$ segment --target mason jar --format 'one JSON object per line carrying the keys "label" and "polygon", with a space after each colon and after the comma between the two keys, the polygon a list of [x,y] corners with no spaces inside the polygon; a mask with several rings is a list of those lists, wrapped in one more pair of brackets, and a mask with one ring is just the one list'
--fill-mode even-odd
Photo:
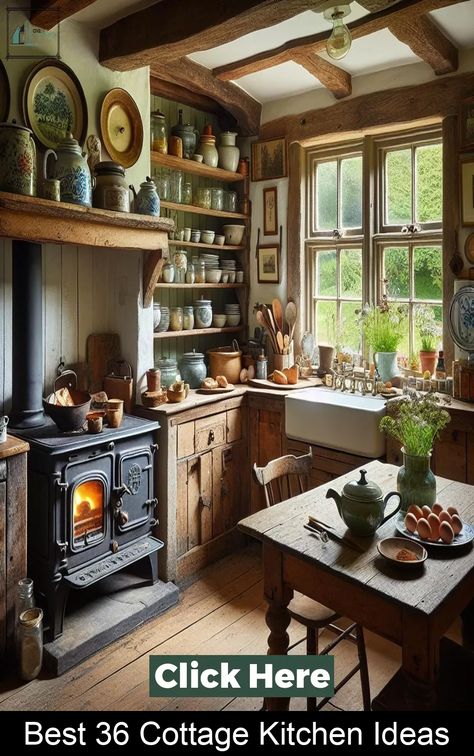
{"label": "mason jar", "polygon": [[206,187],[198,187],[196,191],[195,204],[199,207],[206,209],[211,209],[211,201],[212,197],[211,193],[211,189]]}
{"label": "mason jar", "polygon": [[162,358],[157,361],[156,366],[159,368],[161,377],[161,386],[164,388],[168,388],[175,382],[178,371],[177,361],[172,358]]}
{"label": "mason jar", "polygon": [[194,327],[194,311],[193,306],[184,306],[183,311],[183,330],[192,330]]}
{"label": "mason jar", "polygon": [[237,200],[237,193],[234,191],[224,191],[224,210],[228,212],[235,213],[237,212],[238,205]]}
{"label": "mason jar", "polygon": [[155,111],[150,113],[151,121],[151,149],[156,152],[163,154],[168,154],[168,144],[167,129],[165,115],[159,111]]}
{"label": "mason jar", "polygon": [[202,382],[207,376],[207,369],[204,360],[204,354],[194,351],[185,353],[184,352],[179,364],[179,368],[182,380],[189,384],[190,388],[194,389],[200,387]]}
{"label": "mason jar", "polygon": [[184,204],[188,204],[188,205],[192,204],[192,186],[190,182],[185,182],[183,188],[182,199],[182,203]]}
{"label": "mason jar", "polygon": [[224,190],[220,188],[211,188],[211,209],[222,211],[224,208]]}
{"label": "mason jar", "polygon": [[170,176],[170,200],[175,203],[182,204],[183,186],[183,171],[173,171]]}
{"label": "mason jar", "polygon": [[187,266],[187,254],[186,250],[179,249],[181,250],[176,250],[173,257],[175,269],[175,283],[185,283],[185,278]]}
{"label": "mason jar", "polygon": [[195,322],[196,328],[201,329],[207,328],[211,326],[212,320],[212,304],[211,300],[200,299],[194,302],[194,312]]}
{"label": "mason jar", "polygon": [[22,679],[26,681],[30,681],[36,678],[41,671],[43,655],[43,611],[39,608],[29,608],[21,613],[19,618],[18,637],[19,661],[19,672]]}
{"label": "mason jar", "polygon": [[183,330],[183,311],[182,307],[170,307],[170,331],[179,331]]}
{"label": "mason jar", "polygon": [[194,265],[192,262],[188,262],[186,271],[185,282],[188,284],[194,284],[195,282],[195,270]]}
{"label": "mason jar", "polygon": [[195,283],[202,284],[206,283],[206,275],[205,264],[203,260],[199,260],[195,265]]}

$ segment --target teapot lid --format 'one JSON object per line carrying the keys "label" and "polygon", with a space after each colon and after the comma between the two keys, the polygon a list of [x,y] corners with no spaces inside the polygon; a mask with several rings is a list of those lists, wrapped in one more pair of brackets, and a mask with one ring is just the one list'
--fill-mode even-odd
{"label": "teapot lid", "polygon": [[78,141],[74,138],[72,133],[68,133],[67,136],[58,142],[56,149],[63,149],[71,151],[76,151],[80,152],[80,146]]}
{"label": "teapot lid", "polygon": [[360,479],[351,481],[344,486],[343,495],[353,499],[364,501],[373,501],[383,497],[383,493],[380,487],[375,482],[366,480],[367,471],[363,469],[359,471],[360,473]]}
{"label": "teapot lid", "polygon": [[152,111],[150,115],[153,118],[166,119],[165,114],[158,110],[154,111]]}
{"label": "teapot lid", "polygon": [[148,176],[147,176],[145,181],[140,184],[141,187],[150,188],[156,188],[155,182]]}

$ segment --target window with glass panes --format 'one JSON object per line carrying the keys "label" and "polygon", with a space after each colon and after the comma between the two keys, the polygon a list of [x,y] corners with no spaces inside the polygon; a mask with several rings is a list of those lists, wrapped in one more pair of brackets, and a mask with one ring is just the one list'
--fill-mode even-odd
{"label": "window with glass panes", "polygon": [[399,351],[407,357],[420,346],[415,323],[416,307],[421,304],[433,309],[436,320],[442,324],[442,147],[440,131],[433,129],[387,137],[367,137],[362,141],[333,149],[307,150],[307,235],[306,244],[307,328],[313,332],[317,342],[328,342],[361,351],[361,339],[357,313],[363,302],[379,300],[386,289],[389,298],[407,304],[408,315],[406,338]]}

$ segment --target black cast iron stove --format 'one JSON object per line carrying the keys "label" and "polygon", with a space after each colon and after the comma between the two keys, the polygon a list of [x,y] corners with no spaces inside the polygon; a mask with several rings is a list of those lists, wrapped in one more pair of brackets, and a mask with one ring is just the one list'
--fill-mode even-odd
{"label": "black cast iron stove", "polygon": [[39,427],[14,431],[30,443],[28,470],[28,574],[34,581],[36,594],[43,600],[49,626],[48,639],[53,640],[62,633],[65,608],[69,590],[86,588],[104,577],[143,559],[148,561],[153,584],[157,579],[157,552],[164,544],[150,534],[155,524],[156,500],[153,496],[153,459],[156,449],[155,436],[159,423],[125,415],[120,429],[105,428],[101,434],[64,434],[48,419]]}

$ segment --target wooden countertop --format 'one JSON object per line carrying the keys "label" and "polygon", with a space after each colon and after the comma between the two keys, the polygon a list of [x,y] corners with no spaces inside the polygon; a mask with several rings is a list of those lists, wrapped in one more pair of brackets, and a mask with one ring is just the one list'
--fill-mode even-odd
{"label": "wooden countertop", "polygon": [[4,459],[13,456],[29,451],[29,444],[26,442],[8,434],[6,442],[0,444],[0,459]]}

